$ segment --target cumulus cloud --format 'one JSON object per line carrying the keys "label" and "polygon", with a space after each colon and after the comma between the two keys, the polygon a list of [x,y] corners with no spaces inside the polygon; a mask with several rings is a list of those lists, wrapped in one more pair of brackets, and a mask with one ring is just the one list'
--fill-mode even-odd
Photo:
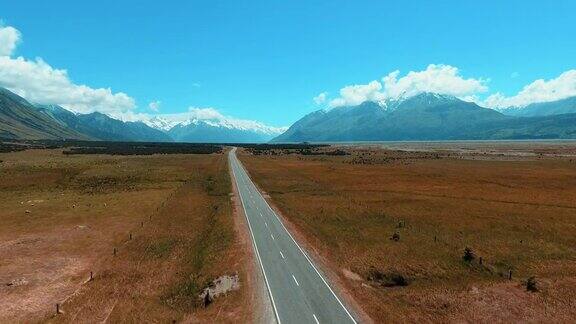
{"label": "cumulus cloud", "polygon": [[6,45],[2,37],[11,40],[10,36],[0,36],[0,51],[4,50],[7,55],[0,56],[0,85],[35,103],[50,104],[57,104],[76,112],[85,113],[96,111],[107,113],[131,110],[136,107],[135,100],[126,94],[121,92],[113,93],[110,88],[92,88],[88,86],[76,84],[70,79],[66,70],[54,68],[40,58],[32,60],[21,57],[14,58],[8,55],[12,54],[20,36],[18,31],[11,27],[2,27],[2,30],[15,30],[3,33],[18,35],[15,41]]}
{"label": "cumulus cloud", "polygon": [[461,76],[458,68],[448,65],[442,65],[430,64],[425,70],[416,72],[412,71],[403,77],[399,78],[399,71],[395,71],[389,74],[382,79],[384,84],[384,92],[386,97],[412,96],[424,92],[431,92],[463,97],[481,93],[487,91],[486,80],[470,78],[466,79]]}
{"label": "cumulus cloud", "polygon": [[0,20],[0,56],[9,56],[13,53],[21,39],[21,34],[18,30],[13,27],[9,26],[4,27]]}
{"label": "cumulus cloud", "polygon": [[329,106],[331,107],[335,107],[347,105],[357,105],[363,102],[368,101],[374,101],[378,102],[385,99],[384,93],[380,92],[382,88],[382,84],[377,81],[373,81],[369,83],[364,85],[353,85],[347,86],[343,88],[339,91],[340,95],[340,98],[337,98],[330,101]]}
{"label": "cumulus cloud", "polygon": [[548,80],[540,79],[533,82],[527,85],[516,95],[508,97],[499,92],[491,95],[482,102],[485,106],[492,108],[523,107],[532,103],[553,101],[568,98],[576,95],[576,70],[568,70],[560,75],[556,78]]}
{"label": "cumulus cloud", "polygon": [[196,118],[202,120],[212,120],[210,119],[218,120],[222,120],[226,119],[226,117],[220,113],[220,112],[213,108],[203,108],[191,107],[188,109],[189,113],[189,115],[188,113],[189,118]]}
{"label": "cumulus cloud", "polygon": [[383,77],[381,81],[375,80],[366,84],[346,86],[339,91],[340,97],[330,101],[329,107],[335,107],[347,105],[357,105],[365,101],[373,101],[380,102],[389,98],[408,97],[416,95],[423,92],[432,92],[451,95],[468,100],[474,100],[478,94],[488,90],[486,84],[488,81],[483,79],[465,78],[461,76],[458,68],[448,65],[442,65],[430,64],[424,71],[412,71],[404,76],[400,77],[400,71],[394,71]]}
{"label": "cumulus cloud", "polygon": [[161,101],[155,100],[157,101],[153,101],[148,104],[149,109],[153,111],[158,112],[161,105]]}
{"label": "cumulus cloud", "polygon": [[317,96],[313,98],[313,100],[317,105],[321,105],[326,102],[327,97],[328,93],[326,92],[322,92]]}

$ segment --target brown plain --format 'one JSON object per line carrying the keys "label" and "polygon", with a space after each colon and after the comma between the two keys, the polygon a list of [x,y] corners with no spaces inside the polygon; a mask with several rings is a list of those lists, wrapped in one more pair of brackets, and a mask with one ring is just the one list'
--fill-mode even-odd
{"label": "brown plain", "polygon": [[[273,202],[320,260],[326,260],[327,266],[368,315],[376,322],[572,322],[576,319],[576,149],[572,146],[560,149],[546,147],[532,148],[528,145],[519,149],[460,150],[445,147],[424,151],[407,151],[352,147],[343,147],[351,156],[305,156],[278,150],[271,155],[253,155],[245,151],[240,157],[255,182],[270,195]],[[536,276],[538,292],[527,292],[526,279]],[[471,263],[463,260],[465,247],[472,249],[475,258]],[[396,280],[400,276],[408,282]]]}
{"label": "brown plain", "polygon": [[[250,320],[248,292],[245,288],[247,256],[238,240],[232,215],[231,190],[225,154],[197,155],[159,155],[147,156],[63,155],[60,150],[30,150],[0,154],[0,322],[96,322],[100,321],[123,322],[169,322],[173,320],[191,322],[245,322]],[[229,292],[205,309],[198,297],[199,291],[220,275],[240,275],[240,290]],[[55,304],[60,303],[61,314],[55,315]],[[89,281],[91,271],[95,279]]]}

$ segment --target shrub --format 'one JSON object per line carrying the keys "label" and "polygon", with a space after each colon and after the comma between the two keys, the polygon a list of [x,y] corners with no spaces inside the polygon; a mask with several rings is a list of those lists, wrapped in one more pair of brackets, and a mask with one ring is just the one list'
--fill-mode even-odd
{"label": "shrub", "polygon": [[383,287],[403,287],[409,285],[409,279],[400,273],[396,272],[385,273],[379,270],[372,269],[368,276],[368,280],[373,282]]}
{"label": "shrub", "polygon": [[527,291],[533,292],[537,292],[538,290],[537,286],[537,282],[535,276],[529,277],[526,283],[526,287]]}
{"label": "shrub", "polygon": [[408,286],[408,279],[402,275],[400,274],[394,273],[396,274],[391,274],[389,277],[389,281],[388,286]]}
{"label": "shrub", "polygon": [[398,234],[397,232],[393,234],[391,238],[391,240],[395,241],[396,242],[400,240],[400,237],[399,232]]}
{"label": "shrub", "polygon": [[467,247],[466,247],[464,251],[463,260],[467,262],[472,262],[475,258],[475,256],[471,248]]}

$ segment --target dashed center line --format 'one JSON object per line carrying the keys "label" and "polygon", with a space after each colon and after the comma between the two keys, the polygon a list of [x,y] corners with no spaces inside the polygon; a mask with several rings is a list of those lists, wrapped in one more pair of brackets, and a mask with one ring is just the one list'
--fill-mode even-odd
{"label": "dashed center line", "polygon": [[271,234],[270,235],[273,240],[275,240],[274,236]]}
{"label": "dashed center line", "polygon": [[268,227],[267,222],[265,222],[265,226]]}
{"label": "dashed center line", "polygon": [[319,322],[315,314],[312,314],[314,319],[316,323],[317,324],[319,324]]}
{"label": "dashed center line", "polygon": [[299,284],[297,280],[294,275],[292,275],[293,279],[295,282],[298,287],[299,285]]}
{"label": "dashed center line", "polygon": [[282,252],[280,250],[280,254],[282,258],[282,259],[286,259],[285,258]]}

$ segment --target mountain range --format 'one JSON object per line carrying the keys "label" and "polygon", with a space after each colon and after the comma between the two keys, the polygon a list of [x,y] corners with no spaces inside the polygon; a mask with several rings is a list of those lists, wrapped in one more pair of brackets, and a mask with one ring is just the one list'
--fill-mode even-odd
{"label": "mountain range", "polygon": [[576,113],[576,97],[570,97],[568,98],[550,102],[533,103],[524,107],[510,107],[498,110],[507,115],[522,117],[527,117],[544,116]]}
{"label": "mountain range", "polygon": [[498,111],[482,107],[474,103],[464,101],[452,96],[430,93],[422,93],[412,97],[375,103],[368,101],[356,106],[347,106],[313,112],[294,123],[287,131],[272,140],[272,142],[304,142],[382,141],[391,140],[492,140],[515,139],[561,139],[576,138],[576,97],[553,102],[535,104],[522,108],[511,108]]}
{"label": "mountain range", "polygon": [[171,138],[178,142],[198,142],[221,143],[257,143],[266,142],[278,135],[282,133],[285,129],[266,126],[260,123],[250,121],[234,120],[219,118],[201,119],[194,117],[186,116],[186,114],[177,114],[175,115],[154,116],[148,119],[143,120],[144,123],[153,128],[165,131]]}
{"label": "mountain range", "polygon": [[250,142],[265,142],[280,134],[281,129],[266,126],[259,123],[234,120],[218,119],[201,119],[183,116],[176,118],[172,115],[148,117],[140,121],[123,121],[98,112],[83,114],[74,113],[58,105],[33,104],[4,88],[0,88],[0,138],[17,139],[66,139],[122,141],[163,142],[207,142],[211,143]]}
{"label": "mountain range", "polygon": [[86,114],[75,113],[57,105],[33,104],[4,88],[0,88],[0,138],[17,139],[67,139],[121,141],[235,143],[268,142],[328,142],[406,140],[498,140],[521,139],[576,139],[576,97],[550,102],[532,104],[524,107],[512,107],[496,110],[482,107],[475,103],[464,101],[455,97],[433,93],[423,93],[407,98],[390,99],[380,102],[367,101],[359,105],[319,110],[306,115],[286,130],[267,126],[256,122],[228,119],[218,116],[202,119],[186,114],[143,116],[137,121],[119,120],[98,112]]}

